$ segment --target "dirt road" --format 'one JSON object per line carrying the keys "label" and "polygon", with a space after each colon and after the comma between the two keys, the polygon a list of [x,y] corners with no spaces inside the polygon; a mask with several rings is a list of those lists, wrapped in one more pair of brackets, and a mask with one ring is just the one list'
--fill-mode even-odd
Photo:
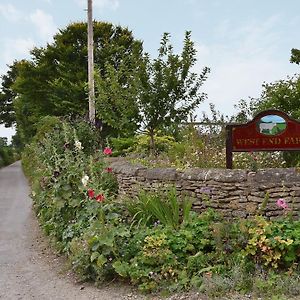
{"label": "dirt road", "polygon": [[129,288],[115,285],[98,289],[94,286],[80,284],[63,269],[62,259],[56,256],[50,251],[47,243],[41,234],[34,216],[32,212],[32,200],[28,197],[29,189],[26,179],[23,174],[20,162],[14,164],[0,170],[0,299],[7,300],[29,299],[50,300],[70,299],[74,300],[97,299],[105,300],[124,299],[142,299],[145,298],[132,292]]}

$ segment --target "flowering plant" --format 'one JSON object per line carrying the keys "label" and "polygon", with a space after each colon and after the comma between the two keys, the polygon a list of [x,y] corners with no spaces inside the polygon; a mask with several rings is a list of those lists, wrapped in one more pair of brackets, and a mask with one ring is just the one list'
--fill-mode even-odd
{"label": "flowering plant", "polygon": [[112,153],[112,149],[108,147],[105,147],[103,151],[103,154],[107,155],[111,155]]}
{"label": "flowering plant", "polygon": [[95,197],[95,191],[92,189],[88,189],[87,194],[88,192],[88,196],[91,200],[92,199]]}
{"label": "flowering plant", "polygon": [[80,141],[76,140],[75,140],[74,144],[76,149],[78,150],[82,150],[83,148],[82,143]]}
{"label": "flowering plant", "polygon": [[[256,263],[266,267],[271,267],[275,269],[281,266],[290,266],[297,258],[297,252],[299,251],[299,234],[295,235],[297,229],[298,223],[284,222],[274,222],[268,221],[261,217],[256,217],[248,231],[249,233],[249,240],[244,252],[245,256],[252,257]],[[297,243],[295,239],[298,239]]]}
{"label": "flowering plant", "polygon": [[82,183],[84,187],[86,187],[89,180],[89,176],[88,175],[84,175],[81,180]]}
{"label": "flowering plant", "polygon": [[105,196],[102,194],[98,194],[95,199],[96,199],[97,202],[103,202],[105,200]]}
{"label": "flowering plant", "polygon": [[278,207],[280,207],[284,209],[288,209],[288,206],[285,200],[281,198],[279,199],[278,199],[276,203]]}

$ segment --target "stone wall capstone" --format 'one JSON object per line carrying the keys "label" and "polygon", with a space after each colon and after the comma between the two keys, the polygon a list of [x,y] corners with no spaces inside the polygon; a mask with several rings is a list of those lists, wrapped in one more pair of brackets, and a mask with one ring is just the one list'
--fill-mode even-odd
{"label": "stone wall capstone", "polygon": [[119,186],[119,195],[136,196],[141,190],[153,192],[161,191],[165,191],[175,186],[179,196],[192,198],[193,204],[193,210],[201,212],[208,208],[212,208],[223,215],[226,218],[239,217],[246,218],[254,215],[260,212],[270,219],[276,218],[283,215],[283,209],[276,205],[277,199],[285,199],[292,214],[297,215],[300,208],[300,174],[298,168],[287,168],[265,169],[255,172],[247,170],[209,169],[193,168],[183,171],[179,171],[173,168],[149,168],[139,165],[133,165],[125,160],[116,160],[110,164],[117,178]]}

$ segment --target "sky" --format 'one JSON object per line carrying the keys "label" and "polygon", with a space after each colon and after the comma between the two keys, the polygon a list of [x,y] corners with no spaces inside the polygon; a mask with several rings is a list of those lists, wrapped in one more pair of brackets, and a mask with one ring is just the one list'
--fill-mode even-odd
{"label": "sky", "polygon": [[[156,57],[160,40],[164,32],[171,33],[171,41],[176,52],[181,53],[185,31],[190,30],[197,50],[197,63],[194,70],[200,73],[204,66],[210,67],[211,72],[202,88],[208,95],[208,99],[200,105],[196,113],[199,117],[202,111],[208,111],[209,103],[213,103],[220,112],[230,116],[235,112],[234,106],[241,98],[246,100],[252,97],[260,97],[263,82],[273,82],[287,77],[299,72],[299,66],[289,63],[290,53],[291,48],[300,48],[300,0],[138,0],[93,0],[93,16],[95,20],[109,22],[129,28],[133,33],[134,37],[143,41],[144,50],[149,53],[152,57]],[[87,17],[87,0],[0,0],[0,74],[6,74],[7,66],[15,60],[31,58],[29,52],[33,47],[40,47],[52,42],[53,35],[72,22],[85,21]],[[13,135],[14,129],[5,129],[0,124],[0,137]]]}

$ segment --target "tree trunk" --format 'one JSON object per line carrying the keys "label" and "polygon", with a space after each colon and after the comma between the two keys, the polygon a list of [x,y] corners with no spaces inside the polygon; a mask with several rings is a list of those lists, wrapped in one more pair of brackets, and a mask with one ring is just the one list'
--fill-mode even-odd
{"label": "tree trunk", "polygon": [[155,142],[154,135],[154,130],[151,129],[149,132],[150,138],[150,154],[151,156],[155,156],[156,152]]}

